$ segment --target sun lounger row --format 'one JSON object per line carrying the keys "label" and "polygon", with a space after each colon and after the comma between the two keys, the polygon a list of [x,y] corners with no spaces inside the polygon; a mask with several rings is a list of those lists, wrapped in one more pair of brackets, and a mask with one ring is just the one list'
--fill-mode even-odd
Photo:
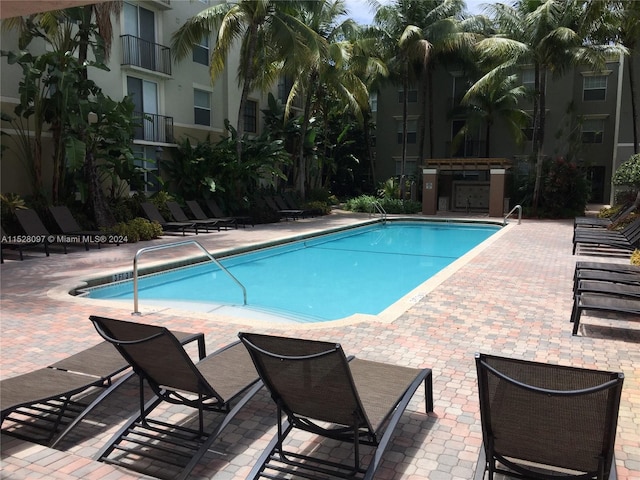
{"label": "sun lounger row", "polygon": [[627,251],[631,252],[637,248],[640,248],[640,216],[626,226],[621,230],[609,230],[605,228],[574,228],[573,243],[573,254],[575,254],[579,246],[584,247],[588,246],[592,247]]}
{"label": "sun lounger row", "polygon": [[[95,456],[99,460],[143,473],[153,463],[155,477],[185,479],[240,409],[264,386],[277,408],[277,433],[246,478],[336,478],[373,479],[401,417],[418,388],[424,384],[425,412],[433,411],[432,372],[429,368],[411,368],[347,357],[338,343],[240,332],[239,340],[205,357],[203,335],[172,332],[163,327],[96,316],[89,317],[104,342],[47,368],[2,381],[2,421],[19,409],[59,398],[65,406],[75,393],[102,384],[130,366],[133,370],[118,379],[79,418],[135,372],[139,379],[140,409]],[[580,478],[615,479],[614,443],[623,378],[621,373],[583,369],[477,354],[476,361],[483,439],[475,479],[505,472],[503,466],[529,478],[545,478],[540,469],[562,472],[575,471]],[[340,463],[297,448],[287,437],[296,430],[352,444],[353,453]],[[154,409],[163,402],[197,408],[197,419],[192,422],[167,423],[154,416]],[[195,339],[199,344],[199,361],[194,362],[183,346]],[[212,426],[203,418],[205,410],[221,413],[221,420]],[[145,385],[151,388],[154,396],[145,400]],[[370,453],[360,450],[368,445]]]}
{"label": "sun lounger row", "polygon": [[573,336],[578,333],[582,313],[586,311],[603,312],[626,314],[625,319],[633,315],[640,315],[640,267],[632,265],[623,265],[611,263],[587,262],[577,262],[574,274],[574,285],[573,289],[574,301],[570,320],[573,324]]}

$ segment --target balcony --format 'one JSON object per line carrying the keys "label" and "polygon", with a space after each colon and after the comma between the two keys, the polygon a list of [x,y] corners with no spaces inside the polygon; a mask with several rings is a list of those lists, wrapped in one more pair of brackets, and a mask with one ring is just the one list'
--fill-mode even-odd
{"label": "balcony", "polygon": [[143,140],[158,143],[174,143],[173,126],[173,117],[169,117],[161,115],[148,113],[134,112],[134,118],[139,119],[141,125],[135,128],[134,135],[134,140]]}
{"label": "balcony", "polygon": [[122,65],[134,66],[161,73],[167,75],[171,75],[171,55],[170,48],[165,46],[150,42],[131,35],[121,35],[121,39],[122,53],[123,51]]}

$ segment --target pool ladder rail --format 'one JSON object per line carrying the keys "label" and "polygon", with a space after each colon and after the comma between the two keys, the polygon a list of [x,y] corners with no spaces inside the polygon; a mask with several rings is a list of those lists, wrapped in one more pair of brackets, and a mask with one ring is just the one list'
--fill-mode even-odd
{"label": "pool ladder rail", "polygon": [[376,210],[378,214],[380,214],[381,217],[384,223],[387,219],[387,213],[380,203],[376,200],[375,200],[371,203],[372,207],[370,214],[370,218],[375,213],[374,210]]}
{"label": "pool ladder rail", "polygon": [[517,209],[518,211],[518,224],[521,224],[522,212],[522,207],[519,203],[518,205],[514,206],[510,211],[504,218],[503,222],[503,226],[507,225],[507,220]]}
{"label": "pool ladder rail", "polygon": [[144,253],[189,245],[195,245],[215,264],[233,280],[241,289],[243,293],[243,304],[247,306],[247,294],[246,289],[242,283],[230,272],[196,240],[183,240],[185,241],[176,242],[160,245],[145,247],[137,251],[134,257],[133,264],[133,290],[134,310],[131,315],[140,315],[141,313],[138,308],[138,260]]}

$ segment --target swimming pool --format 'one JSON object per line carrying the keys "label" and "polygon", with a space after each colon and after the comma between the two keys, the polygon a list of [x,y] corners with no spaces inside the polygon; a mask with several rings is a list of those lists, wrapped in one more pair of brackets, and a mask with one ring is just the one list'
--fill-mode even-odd
{"label": "swimming pool", "polygon": [[[243,306],[242,290],[228,275],[211,262],[141,277],[138,283],[139,301],[178,303],[183,307],[201,309],[202,305],[229,305],[266,312],[304,322],[319,322],[335,320],[359,313],[376,315],[498,231],[500,226],[484,224],[402,221],[395,221],[365,226],[223,258],[219,260],[247,289],[247,306]],[[133,286],[130,280],[87,289],[84,295],[98,299],[133,299]]]}

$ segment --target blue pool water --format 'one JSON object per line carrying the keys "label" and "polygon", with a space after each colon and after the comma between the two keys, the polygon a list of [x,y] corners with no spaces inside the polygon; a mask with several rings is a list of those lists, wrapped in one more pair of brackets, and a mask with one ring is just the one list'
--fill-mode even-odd
{"label": "blue pool water", "polygon": [[[296,318],[302,321],[327,321],[346,317],[355,313],[378,314],[422,283],[495,233],[500,227],[489,225],[416,222],[389,222],[354,229],[225,258],[220,261],[246,288],[248,307]],[[210,303],[243,306],[242,289],[214,264],[207,263],[142,277],[138,281],[139,299],[142,305],[145,300]],[[89,298],[114,299],[133,299],[133,286],[131,280],[89,290]]]}

